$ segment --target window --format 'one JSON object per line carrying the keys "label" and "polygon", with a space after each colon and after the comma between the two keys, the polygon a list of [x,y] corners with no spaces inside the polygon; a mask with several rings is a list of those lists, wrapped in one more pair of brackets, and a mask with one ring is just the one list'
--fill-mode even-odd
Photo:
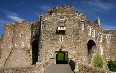
{"label": "window", "polygon": [[102,42],[102,34],[100,32],[98,35],[98,42]]}
{"label": "window", "polygon": [[61,35],[60,37],[60,41],[63,41],[63,36]]}
{"label": "window", "polygon": [[66,26],[65,28],[65,23],[64,19],[60,19],[58,23],[58,26],[56,32],[58,34],[65,34]]}
{"label": "window", "polygon": [[21,32],[20,37],[23,37],[23,34]]}
{"label": "window", "polygon": [[80,24],[81,22],[80,27],[81,28],[79,29],[84,30],[84,24],[85,24],[84,20],[81,20]]}
{"label": "window", "polygon": [[89,26],[87,27],[88,35],[92,36],[91,35],[91,27]]}
{"label": "window", "polygon": [[42,30],[45,26],[45,20],[41,21],[41,28]]}
{"label": "window", "polygon": [[92,37],[95,37],[95,29],[92,29]]}
{"label": "window", "polygon": [[60,27],[64,27],[64,21],[60,21],[59,24],[60,22]]}
{"label": "window", "polygon": [[81,21],[80,28],[82,30],[84,30],[84,21]]}
{"label": "window", "polygon": [[106,42],[109,43],[110,43],[111,38],[111,34],[107,34],[106,37]]}

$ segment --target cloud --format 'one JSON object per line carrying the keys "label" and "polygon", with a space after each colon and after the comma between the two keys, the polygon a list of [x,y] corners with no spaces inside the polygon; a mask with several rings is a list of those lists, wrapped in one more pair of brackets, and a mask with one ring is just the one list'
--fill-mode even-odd
{"label": "cloud", "polygon": [[17,21],[23,21],[24,19],[16,15],[8,15],[7,17],[12,20]]}
{"label": "cloud", "polygon": [[106,25],[108,24],[102,24],[103,28],[103,29],[107,29],[116,30],[116,26]]}
{"label": "cloud", "polygon": [[41,9],[45,11],[46,11],[51,8],[50,7],[50,6],[45,5],[41,5],[37,7]]}
{"label": "cloud", "polygon": [[5,10],[2,11],[6,14],[6,15],[8,19],[15,21],[24,21],[24,19],[20,17],[17,13]]}
{"label": "cloud", "polygon": [[[91,1],[88,1],[87,4],[91,6],[93,6],[94,10],[98,10],[96,11],[101,10],[109,10],[115,7],[112,5],[113,4],[103,2],[99,0],[95,0]],[[94,9],[94,7],[95,7],[95,8]]]}

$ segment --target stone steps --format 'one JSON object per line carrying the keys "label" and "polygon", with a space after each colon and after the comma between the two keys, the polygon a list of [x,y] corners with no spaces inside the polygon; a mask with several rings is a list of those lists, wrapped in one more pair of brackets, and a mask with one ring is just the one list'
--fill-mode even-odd
{"label": "stone steps", "polygon": [[69,64],[54,64],[50,65],[46,70],[45,73],[73,73]]}

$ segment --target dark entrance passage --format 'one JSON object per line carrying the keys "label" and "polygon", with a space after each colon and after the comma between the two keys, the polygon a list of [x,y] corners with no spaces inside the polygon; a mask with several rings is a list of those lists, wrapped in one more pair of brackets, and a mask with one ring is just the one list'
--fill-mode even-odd
{"label": "dark entrance passage", "polygon": [[56,51],[57,55],[56,53],[56,64],[68,64],[68,52],[66,51]]}
{"label": "dark entrance passage", "polygon": [[94,48],[96,48],[96,44],[93,40],[89,40],[87,44],[88,52],[88,64],[91,64],[92,62],[92,56],[94,53],[96,49]]}
{"label": "dark entrance passage", "polygon": [[38,53],[39,49],[38,51],[39,47],[38,41],[39,42],[38,40],[34,40],[32,43],[32,64],[36,64],[37,61],[38,63]]}
{"label": "dark entrance passage", "polygon": [[88,50],[88,54],[91,54],[94,47],[96,47],[96,43],[92,40],[89,40],[87,44]]}

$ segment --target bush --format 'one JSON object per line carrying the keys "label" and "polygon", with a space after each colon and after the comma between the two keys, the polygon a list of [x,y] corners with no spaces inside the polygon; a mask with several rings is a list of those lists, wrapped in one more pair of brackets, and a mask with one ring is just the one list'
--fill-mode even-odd
{"label": "bush", "polygon": [[113,61],[112,60],[108,61],[108,64],[107,64],[110,71],[115,72],[116,72],[116,61]]}
{"label": "bush", "polygon": [[74,73],[81,73],[78,71],[76,72]]}
{"label": "bush", "polygon": [[103,64],[104,64],[102,56],[98,53],[94,56],[93,61],[93,63],[94,67],[101,68],[103,68]]}

